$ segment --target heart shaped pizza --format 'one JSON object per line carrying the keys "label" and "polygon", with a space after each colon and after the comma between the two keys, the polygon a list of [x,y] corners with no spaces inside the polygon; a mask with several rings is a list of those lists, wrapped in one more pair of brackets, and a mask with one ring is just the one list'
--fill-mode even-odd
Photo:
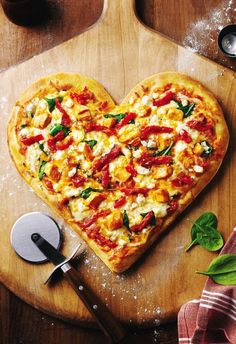
{"label": "heart shaped pizza", "polygon": [[8,141],[11,154],[19,172],[36,193],[80,235],[113,272],[121,272],[129,268],[196,196],[208,183],[218,170],[227,149],[229,135],[222,111],[213,95],[200,84],[187,76],[177,73],[167,72],[154,75],[139,83],[128,95],[120,105],[116,105],[104,88],[97,82],[79,74],[59,73],[41,79],[27,89],[17,102],[12,112],[8,128]]}

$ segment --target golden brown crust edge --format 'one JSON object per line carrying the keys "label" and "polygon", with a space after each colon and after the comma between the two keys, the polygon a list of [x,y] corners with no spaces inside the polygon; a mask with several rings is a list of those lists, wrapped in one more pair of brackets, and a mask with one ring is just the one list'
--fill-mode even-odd
{"label": "golden brown crust edge", "polygon": [[[219,134],[219,146],[223,150],[222,158],[215,163],[211,165],[208,171],[200,180],[192,190],[186,196],[176,213],[168,217],[161,228],[152,234],[150,236],[146,243],[131,255],[127,255],[124,259],[118,256],[111,257],[106,253],[104,253],[96,243],[87,237],[77,224],[70,222],[67,212],[60,211],[56,205],[56,197],[48,193],[46,189],[40,187],[36,180],[32,179],[30,175],[25,169],[23,165],[24,160],[19,152],[15,129],[18,110],[16,105],[13,109],[8,126],[8,144],[12,158],[20,174],[33,189],[38,196],[43,199],[57,215],[62,217],[88,244],[100,258],[113,272],[120,273],[128,269],[156,240],[176,218],[192,201],[212,179],[221,165],[223,158],[226,152],[229,140],[229,135],[228,130],[221,108],[212,93],[207,90],[198,82],[185,75],[173,72],[164,72],[152,76],[142,81],[131,90],[122,103],[128,102],[135,92],[143,91],[141,85],[146,86],[160,86],[170,82],[179,84],[183,84],[183,87],[193,87],[199,94],[204,96],[214,107],[218,115],[218,120],[217,137]],[[95,81],[79,74],[67,73],[56,73],[48,76],[39,80],[27,89],[18,100],[16,104],[22,104],[26,102],[52,79],[59,79],[62,84],[66,83],[74,85],[86,85],[93,90],[96,95],[107,100],[111,106],[115,105],[113,101],[102,85]]]}

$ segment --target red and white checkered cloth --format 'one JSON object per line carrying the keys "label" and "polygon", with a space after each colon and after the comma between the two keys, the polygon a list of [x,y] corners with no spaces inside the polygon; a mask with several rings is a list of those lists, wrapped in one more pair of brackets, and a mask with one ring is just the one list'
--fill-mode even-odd
{"label": "red and white checkered cloth", "polygon": [[[225,286],[216,284],[209,278],[208,278],[202,293],[201,299],[193,300],[183,305],[180,310],[178,316],[178,328],[179,344],[236,344],[236,286]],[[236,228],[235,228],[220,254],[231,253],[236,254]]]}

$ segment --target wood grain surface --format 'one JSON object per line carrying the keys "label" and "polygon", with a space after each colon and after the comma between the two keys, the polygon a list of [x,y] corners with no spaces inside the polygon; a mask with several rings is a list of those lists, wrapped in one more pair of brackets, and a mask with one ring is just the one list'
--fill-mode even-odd
{"label": "wood grain surface", "polygon": [[[49,343],[55,343],[55,338],[57,343],[73,342],[99,343],[103,341],[101,333],[84,330],[79,331],[74,327],[65,324],[57,320],[52,320],[47,316],[43,315],[27,306],[1,287],[1,313],[0,334],[2,334],[3,343],[39,343],[47,341]],[[39,53],[42,49],[46,49],[53,45],[58,43],[60,39],[65,40],[70,37],[71,22],[67,15],[73,16],[75,12],[78,8],[76,4],[80,3],[81,14],[84,9],[81,2],[70,2],[72,10],[67,11],[68,9],[62,1],[56,1],[58,8],[62,9],[64,23],[70,27],[62,26],[62,36],[54,35],[57,37],[48,44],[45,43],[46,37],[50,37],[50,29],[53,33],[54,24],[56,28],[54,32],[58,32],[59,23],[61,24],[62,19],[57,15],[58,11],[52,11],[52,15],[56,15],[50,24],[46,24],[38,30],[32,29],[19,28],[12,24],[8,23],[2,14],[1,20],[6,21],[4,26],[2,24],[3,41],[6,48],[1,50],[1,69],[5,68],[19,61]],[[150,343],[159,342],[172,343],[176,342],[176,332],[169,328],[169,333],[158,329],[149,333],[143,333],[138,336],[133,334],[133,340],[139,339],[135,342],[140,342],[148,339]],[[230,218],[228,208],[232,206],[233,202],[233,195],[230,194],[230,200],[227,198],[229,194],[227,194],[225,206],[220,208],[215,198],[212,198],[210,202],[213,209],[217,209],[219,214],[227,213],[229,227],[233,225],[233,218]],[[97,1],[91,1],[94,11],[93,13],[94,17],[88,19],[83,22],[83,16],[80,17],[85,26],[91,24],[101,12],[101,2]],[[30,49],[17,50],[17,46],[21,46],[20,42],[27,42],[26,46],[31,45]],[[181,13],[185,13],[185,21],[190,12],[185,11],[181,1],[176,5],[176,1],[175,6],[181,6]],[[217,200],[222,191],[222,186],[216,188]],[[199,207],[198,212],[205,206],[200,203],[204,200],[204,197],[197,202]],[[155,1],[150,6],[159,7],[161,10],[161,2]],[[157,12],[153,10],[153,17],[149,19],[155,24],[155,16]],[[172,1],[167,1],[165,5],[171,12],[171,6],[168,7]],[[192,1],[194,10],[200,2]],[[84,28],[73,25],[73,30],[80,30]],[[230,184],[233,171],[228,174]],[[148,3],[140,4],[139,0],[139,9]],[[10,314],[13,314],[13,320],[10,321]],[[176,28],[178,28],[178,22],[175,18]],[[7,32],[11,32],[11,37],[7,36]],[[25,317],[21,315],[22,309]],[[17,57],[14,55],[18,50]],[[221,64],[226,64],[224,60]],[[12,62],[8,61],[12,58]],[[211,87],[216,87],[216,84]],[[233,102],[230,106],[233,107]],[[74,35],[75,31],[71,34]]]}

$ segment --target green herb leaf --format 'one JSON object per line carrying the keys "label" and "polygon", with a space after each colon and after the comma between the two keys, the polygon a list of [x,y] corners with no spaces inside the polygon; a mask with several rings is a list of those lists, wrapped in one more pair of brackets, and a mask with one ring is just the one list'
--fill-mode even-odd
{"label": "green herb leaf", "polygon": [[93,148],[97,143],[97,141],[95,140],[85,140],[84,142],[88,144],[89,145],[92,150]]}
{"label": "green herb leaf", "polygon": [[21,127],[22,130],[24,128],[27,127],[27,124],[22,124]]}
{"label": "green herb leaf", "polygon": [[178,109],[180,109],[184,114],[183,118],[184,117],[185,118],[189,117],[192,113],[193,109],[194,111],[195,104],[193,103],[189,104],[185,106],[183,106],[181,102],[175,101],[178,105]]}
{"label": "green herb leaf", "polygon": [[44,146],[44,144],[43,143],[39,143],[39,147],[43,153],[46,153],[44,154],[49,155],[47,151],[45,151]]}
{"label": "green herb leaf", "polygon": [[104,117],[107,118],[115,118],[118,124],[125,116],[125,114],[123,113],[119,113],[121,114],[105,114]]}
{"label": "green herb leaf", "polygon": [[[156,224],[156,219],[154,213],[153,216],[150,222],[150,225],[155,226]],[[140,214],[143,218],[149,213],[140,213]]]}
{"label": "green herb leaf", "polygon": [[98,189],[94,189],[90,187],[87,188],[80,193],[80,197],[84,199],[86,199],[90,196],[91,192],[102,192],[103,190]]}
{"label": "green herb leaf", "polygon": [[42,180],[45,175],[45,169],[47,162],[48,161],[41,161],[39,168],[38,176],[39,180]]}
{"label": "green herb leaf", "polygon": [[197,271],[198,274],[201,274],[206,275],[212,278],[215,283],[225,285],[236,285],[236,254],[226,254],[219,256],[213,260],[209,266],[207,271]]}
{"label": "green herb leaf", "polygon": [[129,224],[129,220],[126,210],[124,210],[123,217],[123,224],[129,231],[130,227]]}
{"label": "green herb leaf", "polygon": [[63,99],[62,97],[50,98],[45,97],[46,102],[47,100],[49,111],[51,112],[55,109],[56,101],[57,98],[61,103]]}
{"label": "green herb leaf", "polygon": [[50,135],[55,136],[58,132],[63,131],[65,136],[65,137],[70,133],[70,129],[67,127],[61,124],[54,124],[51,129],[50,131]]}
{"label": "green herb leaf", "polygon": [[168,157],[171,153],[171,150],[174,144],[174,142],[172,142],[168,147],[160,151],[154,153],[153,155],[154,157],[157,156],[164,156],[168,155]]}
{"label": "green herb leaf", "polygon": [[218,232],[217,227],[217,219],[216,215],[210,212],[206,212],[201,215],[195,222],[192,226],[191,231],[191,241],[187,246],[185,250],[186,252],[193,246],[198,244],[200,245],[209,251],[217,251],[223,246],[224,242],[222,237],[220,233]]}
{"label": "green herb leaf", "polygon": [[202,154],[200,155],[203,157],[207,157],[212,153],[213,149],[213,148],[207,141],[203,141],[200,143],[204,150]]}

